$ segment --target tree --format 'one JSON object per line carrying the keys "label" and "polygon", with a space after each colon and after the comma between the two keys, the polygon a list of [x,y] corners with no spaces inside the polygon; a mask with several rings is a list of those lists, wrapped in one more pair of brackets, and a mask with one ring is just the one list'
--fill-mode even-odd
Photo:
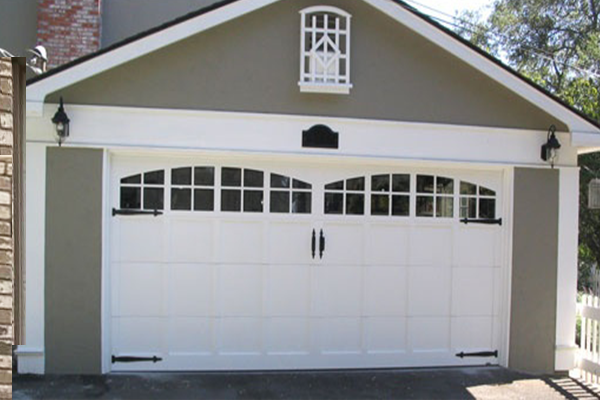
{"label": "tree", "polygon": [[[502,60],[519,72],[595,120],[600,121],[600,0],[494,0],[489,16],[484,20],[479,12],[464,12],[456,16],[457,32],[468,40]],[[579,260],[580,272],[580,291],[586,288],[585,275],[589,276],[590,265],[600,266],[600,210],[589,210],[587,206],[589,181],[596,176],[600,179],[600,153],[591,153],[578,157],[581,168],[580,193],[580,239]]]}

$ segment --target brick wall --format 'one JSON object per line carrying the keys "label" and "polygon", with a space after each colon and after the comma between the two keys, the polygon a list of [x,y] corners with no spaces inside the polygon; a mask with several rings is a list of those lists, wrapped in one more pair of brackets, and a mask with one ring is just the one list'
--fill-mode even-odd
{"label": "brick wall", "polygon": [[12,370],[13,316],[13,277],[12,192],[12,176],[13,166],[12,162],[13,130],[13,108],[14,98],[13,93],[12,62],[10,58],[0,58],[0,398],[11,398]]}
{"label": "brick wall", "polygon": [[100,46],[101,22],[100,6],[101,0],[39,0],[37,29],[38,33],[38,44],[45,46],[48,52],[49,63],[47,67],[52,68],[98,50]]}

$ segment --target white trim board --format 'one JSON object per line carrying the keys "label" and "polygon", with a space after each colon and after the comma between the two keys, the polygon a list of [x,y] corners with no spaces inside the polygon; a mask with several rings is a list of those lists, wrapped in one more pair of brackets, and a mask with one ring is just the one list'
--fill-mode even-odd
{"label": "white trim board", "polygon": [[[549,166],[540,159],[540,149],[547,136],[545,131],[522,130],[464,126],[318,117],[220,112],[162,110],[150,109],[88,106],[69,106],[67,111],[72,119],[71,135],[65,145],[90,147],[111,148],[192,150],[281,154],[304,156],[383,158],[444,162],[484,163],[509,165]],[[302,148],[302,131],[316,124],[326,124],[340,134],[340,147],[335,150]],[[27,142],[54,143],[54,128],[50,120],[56,108],[52,106],[45,109],[44,118],[27,118]],[[577,166],[577,150],[569,146],[570,134],[562,132],[558,137],[562,144],[558,166]]]}
{"label": "white trim board", "polygon": [[[240,0],[164,29],[95,57],[27,86],[27,116],[41,116],[43,112],[43,104],[47,95],[51,93],[132,60],[236,18],[274,3],[280,0]],[[552,114],[569,126],[570,131],[579,134],[591,134],[600,136],[600,129],[558,102],[533,87],[464,44],[404,8],[393,0],[362,0],[437,45],[449,52],[530,102]]]}

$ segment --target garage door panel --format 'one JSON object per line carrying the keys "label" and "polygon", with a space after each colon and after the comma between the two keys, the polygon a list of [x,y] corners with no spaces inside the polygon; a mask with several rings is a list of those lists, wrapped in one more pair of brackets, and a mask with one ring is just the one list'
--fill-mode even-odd
{"label": "garage door panel", "polygon": [[445,353],[449,351],[450,345],[450,318],[446,317],[410,317],[408,320],[408,338],[409,348],[414,352],[428,352]]}
{"label": "garage door panel", "polygon": [[173,220],[170,225],[170,235],[169,261],[176,263],[200,263],[213,261],[214,255],[214,221],[198,220],[187,221],[183,220]]}
{"label": "garage door panel", "polygon": [[270,355],[290,356],[297,355],[307,355],[310,351],[310,321],[308,317],[302,318],[268,318],[264,320],[265,338],[265,348],[269,349],[267,353]]}
{"label": "garage door panel", "polygon": [[498,232],[489,228],[482,228],[469,226],[462,228],[456,230],[454,237],[454,265],[464,267],[492,267],[498,265],[497,256],[498,249],[496,248],[497,244],[496,236]]}
{"label": "garage door panel", "polygon": [[458,352],[463,351],[467,352],[488,351],[494,347],[493,341],[492,324],[492,317],[456,317],[452,318],[451,329],[452,334],[451,339],[452,348]]}
{"label": "garage door panel", "polygon": [[212,316],[216,314],[214,299],[214,274],[215,266],[208,264],[172,264],[167,267],[168,283],[168,311],[170,316]]}
{"label": "garage door panel", "polygon": [[313,292],[311,296],[313,300],[312,309],[313,316],[355,316],[360,314],[361,306],[361,301],[360,297],[362,281],[362,267],[314,266],[312,270],[312,280],[311,284]]}
{"label": "garage door panel", "polygon": [[163,352],[165,329],[164,319],[159,317],[121,317],[113,320],[113,334],[116,334],[119,340],[113,347],[117,355],[124,354],[131,356],[161,356]]}
{"label": "garage door panel", "polygon": [[310,267],[306,266],[278,265],[272,265],[267,267],[268,271],[265,286],[266,291],[264,313],[268,316],[308,316],[310,308]]}
{"label": "garage door panel", "polygon": [[214,346],[214,323],[212,318],[202,318],[177,317],[168,319],[168,328],[167,345],[170,356],[204,356],[213,354]]}
{"label": "garage door panel", "polygon": [[364,241],[363,224],[345,224],[325,223],[322,228],[325,240],[325,249],[323,257],[323,261],[329,265],[342,265],[349,266],[363,264],[365,243]]}
{"label": "garage door panel", "polygon": [[245,222],[225,222],[221,223],[219,231],[219,261],[225,263],[259,263],[263,261],[263,223],[259,222]]}
{"label": "garage door panel", "polygon": [[311,223],[305,222],[277,222],[269,224],[269,262],[275,264],[291,264],[302,265],[311,263],[311,238],[313,227]]}
{"label": "garage door panel", "polygon": [[312,337],[316,348],[324,355],[333,356],[337,354],[341,355],[361,352],[361,322],[360,318],[331,318],[314,318],[312,325]]}
{"label": "garage door panel", "polygon": [[217,347],[219,354],[232,356],[239,355],[257,355],[261,353],[262,349],[262,326],[263,322],[261,318],[234,318],[224,317],[216,320],[217,330]]}
{"label": "garage door panel", "polygon": [[217,265],[217,282],[217,302],[219,311],[219,315],[236,317],[245,316],[257,316],[261,315],[263,298],[262,272],[263,268],[261,265]]}
{"label": "garage door panel", "polygon": [[134,217],[130,219],[124,219],[120,221],[120,238],[121,242],[120,249],[120,262],[162,262],[164,259],[165,241],[164,228],[164,222],[159,219],[148,220]]}
{"label": "garage door panel", "polygon": [[494,268],[453,268],[452,285],[452,316],[491,316],[493,312],[494,288]]}
{"label": "garage door panel", "polygon": [[449,227],[414,227],[411,232],[410,243],[410,265],[415,266],[450,266],[452,262],[452,229]]}
{"label": "garage door panel", "polygon": [[375,265],[383,265],[406,266],[408,262],[409,250],[409,241],[410,229],[406,227],[401,227],[385,224],[373,224],[369,227],[368,236],[368,259],[370,264]]}
{"label": "garage door panel", "polygon": [[405,353],[407,344],[406,330],[407,328],[407,319],[403,317],[369,317],[363,319],[364,339],[367,352],[371,354],[384,354]]}
{"label": "garage door panel", "polygon": [[163,315],[165,302],[163,265],[155,264],[138,263],[132,264],[125,263],[116,265],[119,280],[118,291],[118,301],[115,315],[122,316],[156,316]]}
{"label": "garage door panel", "polygon": [[407,312],[407,278],[408,268],[404,267],[376,266],[364,267],[364,289],[363,314],[370,316],[405,316]]}
{"label": "garage door panel", "polygon": [[408,272],[408,289],[409,293],[408,308],[408,316],[440,316],[449,315],[451,295],[451,268],[411,267]]}

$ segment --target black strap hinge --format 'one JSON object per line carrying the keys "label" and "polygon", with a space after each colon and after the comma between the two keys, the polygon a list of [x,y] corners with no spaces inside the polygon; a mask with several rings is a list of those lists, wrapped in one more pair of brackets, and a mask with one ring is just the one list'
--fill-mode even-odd
{"label": "black strap hinge", "polygon": [[502,218],[494,219],[472,219],[464,218],[460,220],[461,223],[468,224],[472,223],[471,224],[475,223],[477,224],[498,225],[502,226]]}
{"label": "black strap hinge", "polygon": [[156,363],[163,360],[163,359],[156,356],[150,357],[144,357],[122,356],[114,356],[113,354],[112,359],[112,363],[118,363],[118,362],[122,363],[143,362],[151,362]]}
{"label": "black strap hinge", "polygon": [[138,215],[151,215],[155,216],[155,217],[163,214],[163,212],[155,209],[156,210],[144,211],[140,210],[118,209],[113,208],[112,211],[112,215],[113,217],[117,215],[131,216]]}
{"label": "black strap hinge", "polygon": [[493,357],[497,358],[498,356],[498,351],[497,350],[493,351],[489,351],[477,352],[469,353],[461,352],[455,355],[458,357],[462,359],[462,358],[469,357]]}

